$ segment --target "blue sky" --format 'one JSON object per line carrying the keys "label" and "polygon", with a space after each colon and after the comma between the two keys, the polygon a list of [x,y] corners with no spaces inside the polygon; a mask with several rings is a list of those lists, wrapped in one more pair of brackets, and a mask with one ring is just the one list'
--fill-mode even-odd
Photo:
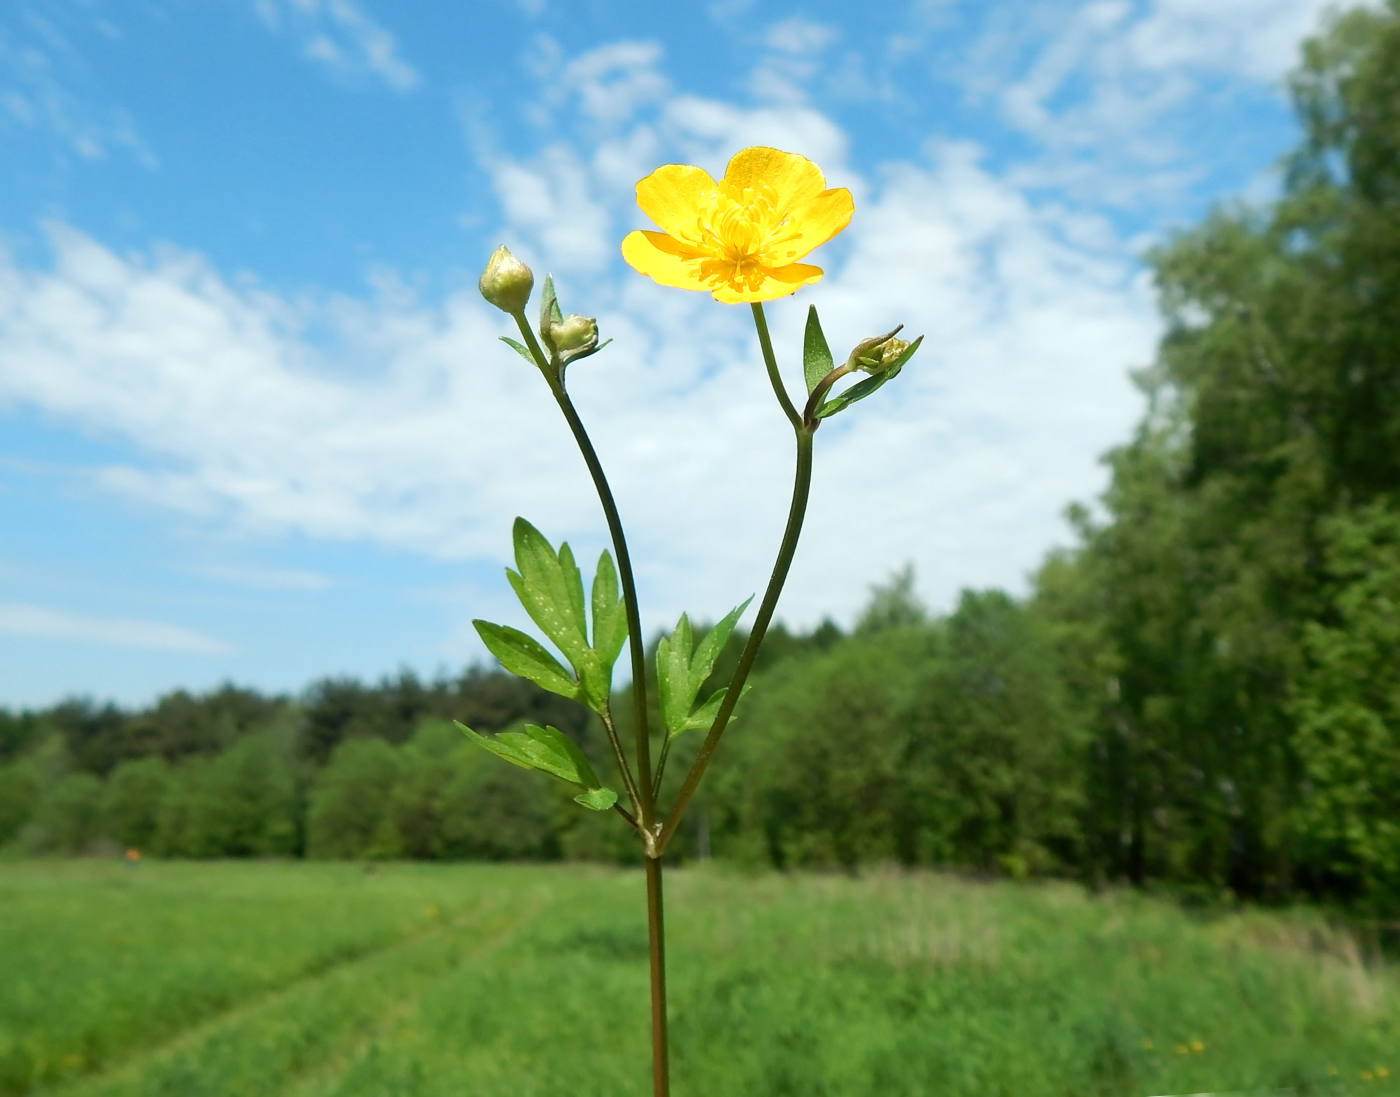
{"label": "blue sky", "polygon": [[794,385],[802,314],[814,302],[838,347],[902,322],[929,341],[899,382],[822,429],[809,531],[780,614],[800,628],[829,615],[849,623],[873,583],[913,560],[925,599],[944,608],[964,586],[1018,589],[1049,546],[1067,541],[1062,508],[1103,488],[1099,454],[1126,436],[1141,408],[1126,373],[1150,360],[1159,329],[1141,253],[1221,200],[1269,198],[1276,159],[1295,138],[1282,81],[1324,7],[1316,0],[924,0],[878,4],[513,2],[388,4],[378,0],[8,0],[0,16],[0,706],[42,705],[74,692],[138,704],[169,688],[236,682],[291,691],[324,674],[452,670],[481,655],[471,617],[522,622],[501,576],[515,513],[593,556],[605,533],[578,459],[539,379],[495,340],[510,323],[475,296],[475,275],[499,242],[558,279],[566,310],[595,315],[614,344],[570,374],[632,532],[648,629],[668,628],[681,610],[712,619],[762,585],[776,545],[788,482],[790,437],[765,384],[745,311],[649,283],[620,264],[617,242],[644,221],[631,184],[662,162],[698,163],[718,175],[733,150],[761,143],[807,154],[857,199],[852,227],[816,255],[825,281],[768,310]]}

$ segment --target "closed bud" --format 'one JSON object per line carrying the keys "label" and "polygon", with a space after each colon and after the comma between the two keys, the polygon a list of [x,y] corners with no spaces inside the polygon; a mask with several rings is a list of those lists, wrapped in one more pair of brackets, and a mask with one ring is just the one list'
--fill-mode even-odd
{"label": "closed bud", "polygon": [[597,343],[598,335],[596,320],[576,314],[571,314],[558,321],[552,322],[549,326],[549,342],[562,354],[568,355],[574,352],[591,349]]}
{"label": "closed bud", "polygon": [[492,255],[479,280],[479,289],[485,300],[507,313],[516,314],[523,310],[529,299],[533,286],[533,274],[529,267],[512,255],[505,246],[501,246]]}
{"label": "closed bud", "polygon": [[893,368],[910,344],[906,341],[894,337],[899,328],[891,332],[862,341],[851,353],[847,363],[851,368],[873,374],[881,373]]}

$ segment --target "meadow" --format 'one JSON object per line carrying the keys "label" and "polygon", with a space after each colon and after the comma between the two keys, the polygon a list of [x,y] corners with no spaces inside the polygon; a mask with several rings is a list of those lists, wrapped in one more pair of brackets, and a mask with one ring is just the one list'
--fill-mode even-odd
{"label": "meadow", "polygon": [[[646,969],[641,872],[605,867],[264,862],[117,862],[81,860],[0,864],[0,1094],[75,1097],[333,1097],[442,1094],[641,1097],[647,1090]],[[1067,883],[977,882],[940,874],[747,875],[710,866],[673,871],[668,892],[676,1090],[681,1096],[832,1097],[924,1095],[1163,1094],[1234,1091],[1380,1095],[1400,1091],[1400,987],[1393,971],[1313,910],[1201,912],[1127,891],[1093,895]]]}

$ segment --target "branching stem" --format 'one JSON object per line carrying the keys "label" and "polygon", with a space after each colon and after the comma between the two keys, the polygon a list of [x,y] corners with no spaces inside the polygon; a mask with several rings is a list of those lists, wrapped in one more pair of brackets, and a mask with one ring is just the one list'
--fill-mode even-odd
{"label": "branching stem", "polygon": [[606,518],[616,556],[628,627],[636,740],[637,779],[634,783],[623,757],[624,777],[637,800],[637,809],[645,841],[651,836],[655,813],[654,807],[646,692],[645,653],[633,572],[622,523],[606,476],[589,437],[559,376],[540,346],[522,310],[513,314],[525,342],[546,380],[575,438],[594,483]]}

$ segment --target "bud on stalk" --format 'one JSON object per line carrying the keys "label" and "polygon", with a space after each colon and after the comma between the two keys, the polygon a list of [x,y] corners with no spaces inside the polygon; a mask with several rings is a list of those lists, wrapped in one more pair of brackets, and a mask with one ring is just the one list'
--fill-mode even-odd
{"label": "bud on stalk", "polygon": [[479,289],[484,299],[498,308],[513,315],[522,312],[529,299],[533,286],[533,274],[529,267],[512,255],[505,246],[501,246],[492,254],[479,280]]}

